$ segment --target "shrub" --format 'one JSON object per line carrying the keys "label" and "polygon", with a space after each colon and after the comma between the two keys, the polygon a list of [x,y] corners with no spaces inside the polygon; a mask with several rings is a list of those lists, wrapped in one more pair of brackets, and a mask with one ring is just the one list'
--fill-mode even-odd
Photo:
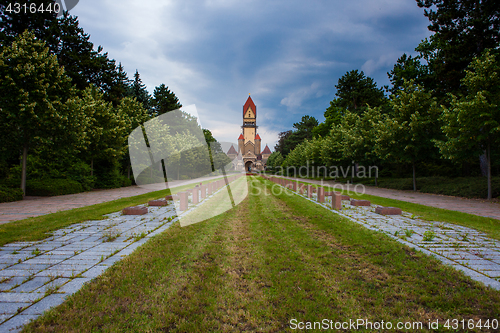
{"label": "shrub", "polygon": [[23,199],[23,193],[21,189],[19,188],[10,188],[2,186],[0,186],[0,202],[9,202],[21,200]]}
{"label": "shrub", "polygon": [[66,179],[46,179],[44,180],[28,180],[27,182],[26,195],[33,196],[54,196],[58,195],[71,194],[83,192],[83,188],[81,184],[75,181]]}

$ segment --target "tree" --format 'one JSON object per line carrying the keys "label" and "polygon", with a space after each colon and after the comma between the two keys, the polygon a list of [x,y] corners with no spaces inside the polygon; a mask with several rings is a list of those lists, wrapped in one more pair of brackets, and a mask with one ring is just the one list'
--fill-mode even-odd
{"label": "tree", "polygon": [[134,79],[130,87],[130,96],[137,99],[138,102],[140,102],[150,115],[154,115],[151,106],[151,97],[146,88],[145,84],[141,80],[139,72],[136,69],[136,73],[134,75]]}
{"label": "tree", "polygon": [[463,92],[460,80],[466,75],[464,71],[475,56],[479,56],[486,48],[497,48],[500,41],[500,3],[496,1],[458,0],[416,0],[419,8],[425,8],[424,13],[431,23],[427,28],[434,33],[430,38],[419,45],[416,50],[427,60],[437,82],[437,89],[439,94]]}
{"label": "tree", "polygon": [[461,98],[451,95],[452,99],[450,109],[443,107],[442,119],[444,124],[442,128],[448,141],[437,141],[438,146],[444,156],[450,159],[460,160],[472,154],[478,156],[485,152],[487,163],[488,199],[492,198],[491,179],[491,157],[492,147],[498,147],[500,143],[500,63],[488,49],[483,55],[474,59],[471,63],[462,81],[468,92],[467,96]]}
{"label": "tree", "polygon": [[414,57],[403,54],[397,61],[392,70],[386,74],[391,82],[392,86],[388,91],[392,94],[395,94],[403,88],[403,83],[404,79],[408,80],[414,80],[414,82],[423,86],[427,89],[433,89],[433,81],[430,76],[428,66],[420,62],[421,56]]}
{"label": "tree", "polygon": [[68,102],[73,110],[81,110],[85,113],[88,123],[85,129],[85,136],[82,147],[88,160],[90,160],[91,170],[92,177],[94,173],[94,160],[99,159],[111,161],[116,160],[125,152],[125,142],[127,138],[127,133],[131,128],[133,120],[129,119],[123,114],[116,113],[111,103],[104,100],[104,95],[95,87],[92,86],[85,89],[82,97],[76,97]]}
{"label": "tree", "polygon": [[[120,119],[124,122],[124,134],[127,138],[132,131],[143,124],[149,119],[149,115],[143,107],[141,103],[137,102],[137,100],[130,97],[124,97],[120,102],[116,109],[116,113]],[[128,144],[125,149],[125,153],[122,159],[122,164],[126,167],[128,179],[130,179],[130,154]]]}
{"label": "tree", "polygon": [[166,113],[166,112],[178,109],[182,107],[178,99],[173,92],[171,92],[165,84],[161,84],[160,86],[156,87],[153,93],[153,98],[151,101],[151,105],[155,116],[157,116]]}
{"label": "tree", "polygon": [[339,123],[342,117],[345,110],[337,105],[338,101],[336,98],[335,100],[331,101],[329,106],[324,113],[325,121],[321,123],[313,129],[312,134],[313,132],[313,137],[326,137],[330,132],[333,126]]}
{"label": "tree", "polygon": [[21,187],[24,193],[26,189],[26,162],[29,149],[45,140],[52,142],[63,139],[68,144],[78,139],[81,125],[85,126],[84,122],[77,110],[72,110],[64,105],[65,99],[72,94],[70,80],[59,65],[56,57],[50,54],[44,42],[36,39],[33,33],[25,31],[10,46],[4,47],[0,54],[0,121],[2,142],[8,142],[14,147],[22,150],[22,168]]}
{"label": "tree", "polygon": [[434,143],[440,133],[439,112],[435,98],[421,86],[414,83],[414,81],[408,81],[404,80],[403,89],[392,97],[390,104],[392,108],[392,115],[378,120],[377,129],[377,143],[375,148],[379,157],[385,159],[391,159],[404,163],[411,163],[413,171],[413,188],[416,192],[416,164],[421,161],[427,159],[436,153]]}
{"label": "tree", "polygon": [[[66,13],[58,19],[55,14],[47,11],[30,14],[7,12],[6,8],[11,1],[0,0],[1,17],[0,24],[0,44],[9,45],[15,38],[26,30],[32,31],[39,40],[45,41],[51,53],[57,56],[59,65],[64,67],[66,75],[72,79],[72,83],[81,91],[91,84],[100,88],[102,92],[109,93],[119,75],[114,60],[110,60],[107,53],[102,53],[103,49],[100,45],[96,51],[90,37],[79,25],[77,18]],[[35,3],[38,9],[41,4],[46,8],[55,4],[53,0],[21,0],[16,3],[31,5]],[[114,104],[119,104],[115,99]]]}
{"label": "tree", "polygon": [[278,141],[274,148],[274,151],[279,152],[282,156],[286,156],[290,151],[291,150],[288,144],[288,139],[291,134],[292,134],[292,130],[287,130],[289,131],[280,132],[278,135]]}
{"label": "tree", "polygon": [[369,77],[365,77],[363,71],[359,72],[357,70],[353,70],[348,72],[338,80],[338,84],[335,86],[337,90],[336,95],[339,100],[335,102],[336,106],[346,109],[352,112],[362,113],[368,104],[372,107],[380,106],[386,103],[386,99],[382,88],[377,88],[375,81]]}

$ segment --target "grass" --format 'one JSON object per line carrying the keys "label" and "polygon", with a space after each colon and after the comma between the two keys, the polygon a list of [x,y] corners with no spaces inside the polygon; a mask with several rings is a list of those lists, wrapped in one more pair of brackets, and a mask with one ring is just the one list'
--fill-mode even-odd
{"label": "grass", "polygon": [[[490,237],[495,239],[500,240],[500,220],[475,215],[456,211],[422,205],[399,200],[380,197],[366,194],[360,195],[350,191],[344,191],[345,193],[355,199],[362,199],[371,201],[371,203],[383,206],[393,207],[397,207],[422,219],[430,221],[446,222],[472,228],[485,233]],[[301,183],[310,184],[310,183],[299,181]],[[326,185],[322,187],[328,188],[330,186]]]}
{"label": "grass", "polygon": [[[147,203],[148,201],[160,198],[170,194],[170,189],[166,189],[126,198],[123,198],[111,201],[65,211],[29,218],[0,225],[0,247],[8,243],[22,241],[35,241],[44,239],[50,237],[52,232],[70,225],[90,220],[98,220],[103,219],[103,215],[113,213],[121,210],[127,207]],[[172,189],[172,193],[176,193],[188,188],[192,188],[194,184],[177,187]]]}
{"label": "grass", "polygon": [[215,332],[238,331],[280,332],[289,331],[292,319],[315,322],[326,318],[335,321],[363,318],[373,321],[407,322],[421,321],[426,331],[428,321],[439,319],[442,325],[447,318],[485,320],[500,317],[500,293],[468,278],[460,272],[397,242],[383,234],[368,230],[298,196],[270,195],[270,182],[256,180],[251,187],[252,194],[235,208],[209,220],[182,228],[176,223],[163,233],[154,237],[132,254],[114,265],[101,276],[89,283],[59,306],[47,312],[24,328],[30,332],[109,332],[122,331]]}

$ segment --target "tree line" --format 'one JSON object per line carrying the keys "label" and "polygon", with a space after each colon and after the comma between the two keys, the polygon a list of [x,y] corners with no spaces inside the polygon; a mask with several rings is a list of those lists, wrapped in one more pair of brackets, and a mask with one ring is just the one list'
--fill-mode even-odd
{"label": "tree line", "polygon": [[[78,19],[66,12],[58,19],[55,13],[46,12],[31,15],[17,14],[5,10],[10,2],[0,0],[0,143],[0,183],[20,186],[25,193],[27,179],[72,179],[82,184],[84,189],[117,187],[132,183],[127,138],[131,131],[148,120],[182,106],[175,94],[164,84],[158,85],[150,95],[138,72],[130,79],[121,64],[110,58],[100,45],[96,48],[79,24]],[[181,121],[198,127],[196,119],[186,114]],[[52,0],[33,0],[28,3],[49,4]],[[204,130],[205,136],[210,141],[214,141],[209,130]],[[21,4],[29,2],[20,0]]]}
{"label": "tree line", "polygon": [[419,54],[414,57],[403,54],[388,74],[391,85],[379,88],[373,79],[364,75],[363,71],[351,70],[340,78],[336,87],[336,96],[324,113],[325,121],[320,124],[314,117],[304,116],[301,121],[293,125],[294,129],[280,133],[278,142],[267,163],[270,167],[298,167],[312,164],[321,166],[364,164],[380,166],[384,175],[401,175],[411,171],[414,191],[416,189],[416,174],[453,176],[474,174],[482,167],[488,183],[488,199],[492,198],[491,179],[493,167],[498,174],[500,137],[500,4],[492,1],[473,1],[417,0],[417,5],[424,9],[424,15],[430,19],[429,29],[434,35],[422,41],[414,50]]}

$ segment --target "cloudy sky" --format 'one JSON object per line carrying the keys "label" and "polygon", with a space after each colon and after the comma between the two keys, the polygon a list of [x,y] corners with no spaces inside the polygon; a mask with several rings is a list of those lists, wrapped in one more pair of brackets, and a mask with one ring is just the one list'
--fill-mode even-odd
{"label": "cloudy sky", "polygon": [[287,130],[305,114],[324,120],[323,113],[335,95],[335,85],[340,77],[348,71],[357,69],[374,78],[379,86],[389,84],[387,73],[403,53],[415,54],[414,49],[420,41],[430,35],[427,29],[428,21],[414,0],[316,0],[302,1],[280,0],[212,0],[202,1],[108,0],[81,0],[70,13],[77,16],[81,25],[96,46],[101,45],[111,58],[122,63],[131,78],[137,69],[151,94],[155,87],[163,83],[171,89],[185,106],[195,104],[203,127],[210,129],[219,141],[236,141],[241,130],[243,105],[250,94],[257,106],[257,119],[258,131],[263,141],[273,148],[279,132]]}

